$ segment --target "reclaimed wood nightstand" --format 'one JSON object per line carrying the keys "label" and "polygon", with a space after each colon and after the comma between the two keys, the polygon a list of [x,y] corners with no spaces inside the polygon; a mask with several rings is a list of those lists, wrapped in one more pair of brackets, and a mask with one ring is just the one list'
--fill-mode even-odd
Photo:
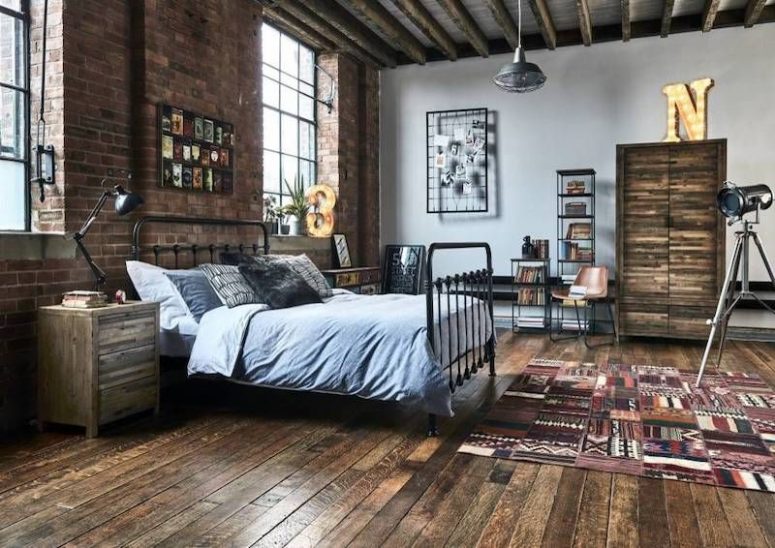
{"label": "reclaimed wood nightstand", "polygon": [[321,271],[332,288],[341,288],[362,294],[376,294],[380,293],[381,287],[381,271],[380,267],[359,267],[355,268],[347,268],[324,270]]}
{"label": "reclaimed wood nightstand", "polygon": [[159,304],[154,302],[132,302],[122,305],[111,304],[105,307],[88,309],[69,308],[59,305],[40,308],[38,312],[38,421],[41,428],[47,423],[59,423],[86,427],[86,437],[96,437],[100,426],[142,411],[152,409],[158,413],[159,401]]}

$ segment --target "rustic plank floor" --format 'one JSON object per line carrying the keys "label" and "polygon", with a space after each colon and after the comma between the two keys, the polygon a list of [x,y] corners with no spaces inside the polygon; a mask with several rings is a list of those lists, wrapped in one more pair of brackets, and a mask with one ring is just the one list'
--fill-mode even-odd
{"label": "rustic plank floor", "polygon": [[[0,546],[295,546],[583,546],[775,546],[775,495],[552,466],[499,460],[456,453],[458,445],[531,357],[539,356],[602,362],[612,360],[696,368],[703,347],[699,344],[628,340],[619,345],[587,350],[578,340],[552,344],[543,336],[517,336],[507,333],[500,338],[497,378],[480,373],[455,396],[456,418],[440,421],[441,437],[424,437],[425,415],[392,405],[331,396],[286,393],[210,383],[192,383],[165,398],[162,417],[136,419],[105,431],[105,436],[88,441],[78,432],[61,431],[32,434],[0,444]],[[775,386],[775,344],[731,342],[723,368],[757,372]]]}

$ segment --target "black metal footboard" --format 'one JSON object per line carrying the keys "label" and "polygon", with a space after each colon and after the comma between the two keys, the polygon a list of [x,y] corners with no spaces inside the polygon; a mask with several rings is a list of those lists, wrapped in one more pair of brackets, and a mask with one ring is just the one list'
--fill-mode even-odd
{"label": "black metal footboard", "polygon": [[[495,376],[495,334],[493,308],[492,270],[492,255],[490,247],[487,243],[474,242],[454,243],[432,243],[427,256],[426,289],[427,327],[429,341],[435,355],[448,371],[449,388],[452,393],[474,374],[488,364],[490,376]],[[485,268],[434,278],[433,273],[433,263],[435,251],[462,249],[483,249],[486,256]],[[436,415],[430,414],[429,419],[428,436],[437,436]],[[493,332],[486,337],[486,323],[489,319]]]}

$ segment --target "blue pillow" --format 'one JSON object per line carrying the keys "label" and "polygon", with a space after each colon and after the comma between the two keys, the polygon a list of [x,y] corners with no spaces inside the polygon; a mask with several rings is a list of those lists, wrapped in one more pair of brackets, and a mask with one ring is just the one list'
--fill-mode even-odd
{"label": "blue pillow", "polygon": [[189,270],[169,271],[165,274],[175,286],[188,308],[192,315],[198,323],[205,313],[215,308],[222,306],[223,304],[217,294],[212,287],[204,273],[198,269]]}

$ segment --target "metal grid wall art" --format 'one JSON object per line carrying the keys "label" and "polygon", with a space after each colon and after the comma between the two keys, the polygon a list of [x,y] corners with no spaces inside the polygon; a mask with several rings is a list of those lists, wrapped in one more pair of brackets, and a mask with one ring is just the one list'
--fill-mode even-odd
{"label": "metal grid wall art", "polygon": [[426,112],[427,184],[427,213],[471,213],[488,211],[488,108]]}

